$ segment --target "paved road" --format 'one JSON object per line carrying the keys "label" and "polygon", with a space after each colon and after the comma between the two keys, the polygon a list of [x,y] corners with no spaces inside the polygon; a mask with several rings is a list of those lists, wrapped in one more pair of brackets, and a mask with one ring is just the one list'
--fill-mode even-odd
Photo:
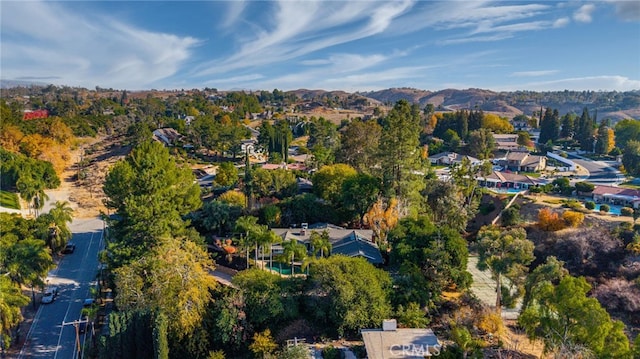
{"label": "paved road", "polygon": [[[78,358],[75,326],[62,324],[79,320],[83,299],[91,297],[89,287],[95,282],[98,265],[97,255],[102,246],[102,237],[103,223],[99,218],[94,219],[75,219],[70,227],[73,233],[73,240],[77,246],[74,253],[64,255],[57,267],[49,273],[48,280],[50,285],[55,285],[59,287],[59,295],[53,303],[40,305],[23,347],[18,358],[50,358],[69,359]],[[80,345],[90,345],[90,334],[79,336]]]}
{"label": "paved road", "polygon": [[590,174],[587,180],[588,181],[595,184],[608,185],[615,185],[624,181],[624,177],[621,172],[601,161],[595,161],[579,158],[573,154],[568,154],[568,157],[577,164],[587,169]]}

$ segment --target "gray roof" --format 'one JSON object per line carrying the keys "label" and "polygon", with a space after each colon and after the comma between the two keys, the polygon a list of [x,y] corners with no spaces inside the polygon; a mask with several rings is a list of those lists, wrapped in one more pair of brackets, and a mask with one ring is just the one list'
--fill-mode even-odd
{"label": "gray roof", "polygon": [[332,245],[331,253],[344,255],[350,257],[362,257],[373,264],[382,264],[384,261],[378,247],[372,242],[358,236],[357,232],[352,232],[350,235],[335,242]]}
{"label": "gray roof", "polygon": [[434,333],[431,329],[424,329],[401,328],[397,329],[384,331],[380,329],[365,329],[361,330],[367,353],[368,359],[407,358],[424,358],[425,356],[438,355],[440,348],[440,343]]}

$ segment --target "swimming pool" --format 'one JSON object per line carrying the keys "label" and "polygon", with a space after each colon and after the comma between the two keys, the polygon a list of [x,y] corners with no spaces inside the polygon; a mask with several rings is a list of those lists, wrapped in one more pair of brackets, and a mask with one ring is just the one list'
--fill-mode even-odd
{"label": "swimming pool", "polygon": [[[620,215],[622,206],[616,205],[612,205],[606,204],[610,207],[609,214]],[[596,207],[592,210],[599,213],[600,211],[601,204],[596,204]]]}
{"label": "swimming pool", "polygon": [[489,190],[498,193],[500,193],[505,194],[503,193],[511,194],[515,194],[527,190],[525,189],[505,188],[489,188]]}

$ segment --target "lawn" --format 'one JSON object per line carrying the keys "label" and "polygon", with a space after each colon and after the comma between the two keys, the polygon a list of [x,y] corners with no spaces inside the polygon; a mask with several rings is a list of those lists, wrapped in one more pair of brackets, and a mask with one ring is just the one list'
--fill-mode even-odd
{"label": "lawn", "polygon": [[639,190],[640,190],[640,184],[636,181],[629,181],[627,182],[622,183],[618,186],[628,188]]}
{"label": "lawn", "polygon": [[0,190],[0,206],[7,208],[20,210],[20,206],[18,197],[16,193],[8,192],[9,191]]}

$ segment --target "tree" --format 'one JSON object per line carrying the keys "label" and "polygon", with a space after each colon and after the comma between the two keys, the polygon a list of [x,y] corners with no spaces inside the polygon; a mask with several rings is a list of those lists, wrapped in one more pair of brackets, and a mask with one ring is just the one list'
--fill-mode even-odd
{"label": "tree", "polygon": [[382,198],[379,198],[371,207],[367,213],[363,217],[363,222],[369,226],[373,231],[375,240],[380,244],[386,244],[386,239],[388,232],[394,228],[398,221],[399,216],[397,206],[397,200],[394,198],[390,199],[387,204]]}
{"label": "tree", "polygon": [[600,125],[598,129],[596,140],[595,148],[595,152],[599,154],[607,154],[613,149],[615,145],[614,134],[613,129],[611,129],[608,120],[603,120]]}
{"label": "tree", "polygon": [[529,133],[525,131],[521,131],[519,132],[518,133],[517,144],[521,146],[528,147],[533,147],[533,142]]}
{"label": "tree", "polygon": [[291,240],[283,242],[282,246],[283,250],[282,257],[284,259],[291,264],[291,273],[292,277],[295,273],[294,268],[294,262],[297,258],[299,262],[305,259],[307,254],[306,247],[302,244],[298,243],[298,241],[294,239],[289,239]]}
{"label": "tree", "polygon": [[501,222],[503,226],[514,226],[519,224],[521,220],[520,213],[519,209],[514,207],[510,207],[502,211],[501,218]]}
{"label": "tree", "polygon": [[636,176],[640,176],[640,141],[634,140],[629,140],[626,145],[623,153],[622,162],[626,171],[629,175]]}
{"label": "tree", "polygon": [[[474,189],[470,187],[465,188],[452,182],[445,182],[435,179],[427,181],[427,185],[423,193],[426,200],[427,207],[426,212],[435,225],[445,225],[461,233],[465,231],[468,221],[475,213],[475,206],[469,205],[465,196],[465,191]],[[453,172],[455,173],[458,169],[454,167]]]}
{"label": "tree", "polygon": [[624,119],[615,124],[615,142],[618,148],[624,149],[629,141],[633,140],[638,141],[640,138],[640,121],[633,119]]}
{"label": "tree", "polygon": [[[14,326],[19,324],[23,320],[21,308],[29,303],[29,299],[27,296],[23,295],[19,286],[4,275],[0,275],[0,345],[3,348],[8,348],[11,343],[11,330]],[[4,353],[4,349],[2,349],[2,353]]]}
{"label": "tree", "polygon": [[271,335],[271,331],[267,328],[264,332],[260,333],[255,333],[253,337],[253,343],[249,347],[252,352],[257,355],[261,355],[263,359],[268,357],[277,347],[277,345],[274,341]]}
{"label": "tree", "polygon": [[[482,120],[482,124],[481,128],[487,129],[495,133],[512,133],[514,130],[514,128],[507,118],[501,117],[495,114],[484,114]],[[471,125],[471,121],[472,115],[469,119],[470,123],[469,130],[473,131],[474,130],[480,129],[480,127],[474,128]]]}
{"label": "tree", "polygon": [[578,352],[584,353],[585,349],[598,357],[617,358],[623,358],[630,354],[629,342],[623,331],[624,326],[620,322],[611,320],[610,316],[595,298],[589,298],[587,294],[591,288],[584,278],[577,278],[566,274],[556,286],[547,280],[535,288],[527,307],[523,309],[518,321],[524,328],[528,336],[532,339],[542,339],[545,345],[545,353],[556,353],[570,357]]}
{"label": "tree", "polygon": [[420,153],[418,148],[420,129],[420,112],[417,105],[411,105],[405,100],[401,100],[396,103],[383,122],[380,145],[381,170],[384,189],[388,189],[394,196],[401,200],[412,197],[414,189],[421,190],[411,183],[419,179],[415,173],[421,169]]}
{"label": "tree", "polygon": [[546,108],[544,115],[541,122],[540,127],[539,143],[545,143],[549,141],[554,142],[559,138],[560,130],[560,123],[559,114],[557,109],[553,110],[550,108]]}
{"label": "tree", "polygon": [[561,124],[560,137],[566,139],[571,138],[574,136],[575,130],[574,128],[575,114],[571,113],[568,113],[561,117]]}
{"label": "tree", "polygon": [[414,302],[411,302],[406,305],[406,309],[401,303],[396,311],[396,315],[399,325],[406,328],[426,328],[430,321],[426,316],[425,310],[421,308],[419,304]]}
{"label": "tree", "polygon": [[459,347],[463,355],[463,359],[466,359],[469,352],[473,350],[477,345],[476,341],[474,340],[469,331],[466,327],[462,326],[454,326],[451,331],[451,338],[454,343]]}
{"label": "tree", "polygon": [[115,209],[122,219],[112,226],[114,234],[108,245],[114,263],[127,262],[145,253],[163,236],[180,235],[185,232],[186,223],[182,220],[183,216],[201,206],[200,189],[191,170],[185,166],[179,166],[161,143],[148,141],[139,145],[124,159],[115,164],[106,176],[104,190],[107,197],[105,203],[108,208]]}
{"label": "tree", "polygon": [[357,172],[353,167],[343,164],[337,164],[333,165],[328,165],[323,167],[314,174],[312,178],[314,193],[319,197],[329,201],[334,204],[339,203],[343,183],[348,179],[356,176]]}
{"label": "tree", "polygon": [[325,251],[328,256],[330,252],[332,247],[332,246],[329,240],[329,234],[327,230],[324,230],[321,234],[313,230],[310,235],[310,240],[312,251],[315,257],[319,253],[321,258],[325,258]]}
{"label": "tree", "polygon": [[339,154],[339,158],[342,162],[355,168],[360,172],[369,173],[372,169],[377,161],[377,155],[382,129],[380,125],[375,121],[366,121],[359,119],[355,119],[348,124],[342,131],[341,148]]}
{"label": "tree", "polygon": [[575,186],[576,191],[580,193],[588,193],[592,192],[595,188],[595,187],[592,183],[581,181],[583,182],[576,182],[574,186]]}
{"label": "tree", "polygon": [[222,187],[229,187],[234,185],[238,180],[238,170],[232,162],[224,162],[218,167],[214,181],[216,184]]}
{"label": "tree", "polygon": [[468,148],[470,153],[476,155],[480,159],[485,159],[490,158],[493,151],[496,145],[495,140],[491,132],[487,129],[479,129],[481,130],[476,130],[469,133]]}
{"label": "tree", "polygon": [[220,195],[217,200],[228,204],[233,207],[245,208],[247,203],[247,199],[246,195],[242,192],[234,190],[229,190]]}
{"label": "tree", "polygon": [[285,300],[285,281],[278,275],[256,268],[240,272],[234,277],[232,281],[235,286],[240,289],[245,300],[245,312],[249,324],[258,331],[270,328],[276,328],[280,323],[285,323],[298,313],[295,303]]}
{"label": "tree", "polygon": [[378,178],[362,173],[358,173],[357,175],[345,179],[342,184],[341,195],[340,201],[343,208],[353,214],[360,226],[363,224],[363,218],[366,212],[376,201],[380,193],[380,182]]}
{"label": "tree", "polygon": [[235,223],[235,230],[241,233],[243,245],[242,245],[245,249],[246,253],[247,265],[247,269],[249,265],[249,258],[248,253],[249,247],[255,245],[256,249],[255,256],[257,262],[257,252],[258,240],[256,234],[258,226],[258,218],[253,216],[242,216],[237,219]]}
{"label": "tree", "polygon": [[564,262],[559,260],[554,256],[550,256],[546,258],[545,262],[539,265],[527,275],[524,286],[525,292],[522,303],[522,308],[527,308],[532,300],[534,300],[533,295],[537,293],[544,284],[548,283],[554,285],[558,284],[563,277],[569,274],[568,270],[564,268]]}
{"label": "tree", "polygon": [[471,282],[471,277],[467,270],[467,261],[468,251],[466,242],[457,231],[444,224],[435,226],[425,215],[415,219],[409,218],[402,219],[397,227],[388,234],[392,249],[390,255],[391,265],[399,269],[399,278],[402,284],[397,283],[399,288],[395,294],[396,301],[405,305],[414,301],[422,306],[435,302],[446,287],[453,286],[462,289],[467,288]]}
{"label": "tree", "polygon": [[585,107],[580,118],[578,120],[575,131],[577,139],[580,144],[581,150],[586,151],[592,152],[594,143],[594,132],[595,134],[594,125],[594,120],[590,116],[587,108]]}
{"label": "tree", "polygon": [[527,271],[527,265],[533,261],[534,257],[533,253],[534,243],[526,239],[526,232],[521,228],[517,228],[502,230],[496,227],[483,227],[480,231],[478,235],[479,242],[477,248],[479,256],[478,263],[479,270],[489,270],[496,283],[496,310],[501,312],[502,282],[502,277],[507,278],[510,282],[511,287],[515,287],[517,291],[516,295],[520,295],[522,291],[520,287]]}
{"label": "tree", "polygon": [[68,226],[68,224],[72,222],[73,218],[73,210],[70,206],[69,202],[65,201],[64,202],[56,201],[53,208],[49,212],[52,222],[50,226],[50,235],[60,237],[56,246],[51,245],[52,251],[61,249],[71,238],[72,234]]}
{"label": "tree", "polygon": [[310,272],[308,280],[309,295],[306,304],[307,308],[313,308],[310,312],[313,319],[320,325],[325,325],[328,330],[335,330],[340,336],[349,333],[356,333],[359,329],[377,326],[392,313],[388,297],[391,286],[391,280],[388,273],[376,268],[363,258],[351,258],[338,255],[316,261]]}
{"label": "tree", "polygon": [[205,249],[188,240],[184,240],[169,238],[163,238],[160,243],[149,252],[137,260],[114,270],[116,285],[118,289],[118,294],[115,299],[117,307],[122,310],[150,309],[157,310],[167,316],[170,333],[180,338],[188,334],[201,322],[211,300],[210,290],[215,287],[217,281],[209,274],[214,268],[213,262]]}

